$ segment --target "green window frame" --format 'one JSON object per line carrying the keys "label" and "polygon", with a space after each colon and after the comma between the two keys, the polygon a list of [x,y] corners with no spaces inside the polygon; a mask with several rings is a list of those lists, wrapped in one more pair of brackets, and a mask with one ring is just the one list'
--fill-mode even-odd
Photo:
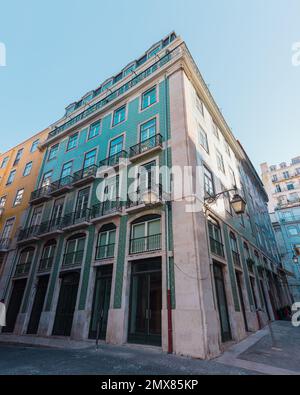
{"label": "green window frame", "polygon": [[157,102],[157,91],[156,87],[154,87],[152,88],[144,93],[143,92],[142,99],[142,110],[143,110],[151,106]]}
{"label": "green window frame", "polygon": [[97,121],[90,126],[88,134],[88,140],[92,139],[96,137],[100,134],[101,121]]}

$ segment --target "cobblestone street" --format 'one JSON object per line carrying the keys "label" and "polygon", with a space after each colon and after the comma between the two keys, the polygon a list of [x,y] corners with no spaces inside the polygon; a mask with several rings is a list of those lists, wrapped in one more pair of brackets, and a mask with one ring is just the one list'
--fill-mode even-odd
{"label": "cobblestone street", "polygon": [[152,375],[158,374],[179,375],[243,375],[266,374],[300,374],[300,330],[292,327],[290,323],[278,322],[273,324],[276,347],[272,348],[271,338],[268,328],[251,336],[243,342],[234,346],[221,357],[214,361],[201,361],[162,353],[159,349],[135,346],[114,346],[102,344],[97,351],[93,345],[86,349],[70,349],[38,347],[32,347],[14,344],[0,343],[0,371],[2,375],[40,375],[45,374],[49,375],[82,374],[104,375],[109,374],[113,375],[128,374],[133,375],[137,374]]}

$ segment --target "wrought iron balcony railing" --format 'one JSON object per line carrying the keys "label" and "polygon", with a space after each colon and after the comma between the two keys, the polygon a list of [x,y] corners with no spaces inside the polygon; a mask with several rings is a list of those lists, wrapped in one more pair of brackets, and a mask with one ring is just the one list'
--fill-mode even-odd
{"label": "wrought iron balcony railing", "polygon": [[64,177],[56,181],[51,184],[51,193],[58,191],[67,187],[70,187],[73,181],[73,176],[69,175],[69,176]]}
{"label": "wrought iron balcony railing", "polygon": [[210,242],[211,252],[214,254],[224,258],[225,257],[224,250],[224,246],[220,241],[213,239],[215,238],[210,237]]}
{"label": "wrought iron balcony railing", "polygon": [[18,264],[16,267],[15,273],[14,275],[15,277],[19,277],[27,275],[29,273],[31,265],[31,262],[29,262],[22,264]]}
{"label": "wrought iron balcony railing", "polygon": [[42,222],[40,225],[38,231],[38,235],[44,235],[42,234],[52,233],[58,231],[62,229],[62,218],[60,217],[56,218],[51,219],[53,220]]}
{"label": "wrought iron balcony railing", "polygon": [[50,271],[53,265],[54,258],[53,257],[49,257],[47,258],[42,258],[40,261],[38,271],[39,273],[43,272],[47,272]]}
{"label": "wrought iron balcony railing", "polygon": [[87,180],[91,178],[95,178],[97,174],[98,167],[95,165],[93,165],[82,169],[79,171],[74,173],[73,176],[73,183],[77,183],[81,181]]}
{"label": "wrought iron balcony railing", "polygon": [[111,243],[113,244],[101,245],[96,248],[96,255],[95,259],[98,260],[102,260],[112,258],[114,257],[115,243]]}
{"label": "wrought iron balcony railing", "polygon": [[122,211],[122,206],[120,201],[118,197],[116,200],[109,200],[105,201],[93,206],[91,210],[91,219],[93,219],[100,218],[104,216]]}
{"label": "wrought iron balcony railing", "polygon": [[91,214],[91,210],[87,208],[85,209],[76,211],[65,215],[62,220],[62,228],[70,227],[71,226],[84,223],[85,222],[89,222]]}
{"label": "wrought iron balcony railing", "polygon": [[157,147],[162,147],[163,137],[159,134],[156,135],[138,144],[131,147],[130,150],[130,158],[139,155]]}
{"label": "wrought iron balcony railing", "polygon": [[232,256],[234,265],[239,267],[241,266],[241,262],[239,253],[238,253],[234,251],[232,251]]}
{"label": "wrought iron balcony railing", "polygon": [[37,236],[39,232],[39,225],[35,225],[24,229],[21,229],[18,236],[18,241],[23,241]]}
{"label": "wrought iron balcony railing", "polygon": [[84,255],[84,250],[80,250],[82,251],[77,251],[70,253],[68,253],[64,254],[63,263],[62,265],[64,269],[65,268],[76,266],[80,266],[82,264]]}
{"label": "wrought iron balcony railing", "polygon": [[8,239],[8,238],[6,239],[0,239],[0,251],[4,251],[9,249],[10,248],[11,240],[12,239]]}
{"label": "wrought iron balcony railing", "polygon": [[118,153],[107,158],[101,161],[100,160],[99,167],[107,166],[105,167],[113,167],[119,165],[119,162],[121,158],[127,158],[128,155],[126,151],[123,150]]}
{"label": "wrought iron balcony railing", "polygon": [[128,208],[132,208],[138,206],[147,204],[152,205],[154,205],[158,203],[162,203],[163,193],[163,188],[161,184],[157,184],[159,185],[152,185],[145,189],[140,189],[139,187],[135,195],[128,196],[126,207]]}
{"label": "wrought iron balcony railing", "polygon": [[30,200],[31,202],[37,200],[43,199],[48,197],[50,192],[51,192],[51,185],[47,185],[32,192],[31,195]]}
{"label": "wrought iron balcony railing", "polygon": [[156,234],[150,236],[139,238],[131,239],[130,242],[130,254],[136,254],[148,252],[152,252],[156,251],[161,250],[161,234]]}

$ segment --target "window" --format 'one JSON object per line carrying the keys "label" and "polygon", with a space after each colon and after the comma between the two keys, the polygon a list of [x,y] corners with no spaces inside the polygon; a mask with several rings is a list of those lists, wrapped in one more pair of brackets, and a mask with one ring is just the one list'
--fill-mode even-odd
{"label": "window", "polygon": [[232,256],[234,264],[238,266],[241,266],[240,258],[239,253],[237,241],[236,236],[233,234],[235,233],[230,232],[230,243],[232,252]]}
{"label": "window", "polygon": [[210,218],[208,222],[208,227],[210,242],[211,252],[219,256],[224,257],[224,248],[222,243],[222,239],[221,230],[219,225],[218,222]]}
{"label": "window", "polygon": [[3,232],[1,238],[3,239],[1,240],[6,240],[10,238],[14,223],[14,219],[8,219],[5,224]]}
{"label": "window", "polygon": [[121,122],[125,121],[126,113],[126,106],[123,106],[115,111],[113,117],[113,126],[114,126],[121,123]]}
{"label": "window", "polygon": [[125,77],[130,74],[135,70],[135,64],[132,64],[132,65],[125,69],[123,75],[124,73],[124,77]]}
{"label": "window", "polygon": [[141,125],[140,132],[140,142],[144,142],[144,141],[148,140],[156,135],[156,118],[153,119]]}
{"label": "window", "polygon": [[48,171],[50,172],[45,173],[43,177],[43,180],[41,186],[43,188],[49,186],[51,182],[52,172],[53,171]]}
{"label": "window", "polygon": [[32,168],[33,164],[34,163],[31,162],[27,163],[24,169],[23,176],[25,177],[29,175],[30,175]]}
{"label": "window", "polygon": [[58,156],[57,155],[59,148],[59,144],[57,144],[55,145],[50,148],[49,155],[48,159],[49,161],[54,159]]}
{"label": "window", "polygon": [[5,168],[6,167],[9,160],[9,157],[5,157],[2,162],[1,165],[1,169]]}
{"label": "window", "polygon": [[216,126],[215,122],[213,122],[213,132],[215,136],[219,139],[219,131],[217,125]]}
{"label": "window", "polygon": [[77,147],[78,139],[79,134],[77,133],[75,134],[71,136],[70,136],[67,147],[67,151],[71,150]]}
{"label": "window", "polygon": [[299,234],[298,227],[296,226],[290,226],[287,228],[289,236],[297,236]]}
{"label": "window", "polygon": [[96,161],[97,150],[95,149],[89,152],[85,155],[84,163],[83,167],[84,169],[89,168],[89,167],[94,165]]}
{"label": "window", "polygon": [[43,211],[43,207],[41,205],[40,207],[36,207],[33,212],[32,215],[30,223],[30,227],[34,228],[40,225],[41,223]]}
{"label": "window", "polygon": [[156,55],[160,50],[160,46],[158,46],[156,47],[148,53],[148,58],[150,58]]}
{"label": "window", "polygon": [[116,76],[114,78],[113,82],[116,83],[120,81],[123,77],[123,73],[122,72],[120,73]]}
{"label": "window", "polygon": [[150,216],[139,219],[138,222],[133,223],[131,231],[130,253],[133,254],[154,251],[161,249],[161,222],[160,217],[154,216]]}
{"label": "window", "polygon": [[197,95],[196,97],[196,106],[199,111],[202,115],[203,117],[204,115],[204,108],[203,103],[199,97]]}
{"label": "window", "polygon": [[24,149],[22,148],[23,149],[19,149],[16,156],[13,166],[16,166],[19,162],[22,156]]}
{"label": "window", "polygon": [[12,170],[9,175],[7,182],[6,186],[7,185],[9,185],[13,183],[16,173],[16,170]]}
{"label": "window", "polygon": [[293,183],[289,183],[288,185],[287,183],[287,190],[294,190],[295,188]]}
{"label": "window", "polygon": [[20,205],[22,201],[24,193],[24,189],[19,189],[17,193],[14,201],[14,207]]}
{"label": "window", "polygon": [[157,102],[156,93],[156,87],[155,87],[150,90],[146,92],[142,95],[142,109],[144,109],[152,105]]}
{"label": "window", "polygon": [[115,245],[116,235],[116,229],[115,225],[111,224],[107,225],[104,225],[101,229],[98,235],[97,247],[96,252],[96,260],[106,259],[115,257],[114,256]]}
{"label": "window", "polygon": [[35,250],[32,246],[21,251],[17,265],[15,275],[21,276],[19,275],[25,275],[29,273],[31,264],[33,260]]}
{"label": "window", "polygon": [[63,262],[63,267],[76,266],[81,265],[83,261],[86,237],[84,234],[80,234],[72,237],[67,241]]}
{"label": "window", "polygon": [[61,174],[61,179],[63,179],[70,176],[72,172],[72,170],[73,162],[71,161],[66,163],[63,166]]}
{"label": "window", "polygon": [[287,171],[283,172],[283,177],[286,179],[290,178],[289,177],[289,173],[290,172]]}
{"label": "window", "polygon": [[[234,187],[236,186],[236,179],[234,171],[229,167],[229,171],[231,183],[231,186]],[[243,190],[243,194],[244,196],[244,192]]]}
{"label": "window", "polygon": [[273,175],[272,177],[272,181],[275,182],[279,181],[278,180],[278,179],[277,175]]}
{"label": "window", "polygon": [[51,269],[53,263],[56,247],[57,244],[55,240],[49,240],[45,245],[42,254],[41,261],[40,259],[39,271],[47,271]]}
{"label": "window", "polygon": [[103,91],[104,91],[113,85],[113,81],[112,79],[104,83],[101,89]]}
{"label": "window", "polygon": [[147,61],[147,55],[145,55],[141,57],[137,62],[137,67],[141,66],[143,64]]}
{"label": "window", "polygon": [[97,122],[92,124],[90,127],[88,134],[88,139],[91,139],[99,135],[100,131],[100,121]]}
{"label": "window", "polygon": [[7,196],[2,196],[0,199],[0,208],[4,208],[6,204],[7,198]]}
{"label": "window", "polygon": [[208,142],[207,134],[200,125],[198,125],[198,129],[199,143],[205,150],[208,154],[209,153],[209,149]]}
{"label": "window", "polygon": [[277,184],[275,188],[276,193],[280,193],[281,192],[281,188],[280,185]]}
{"label": "window", "polygon": [[119,137],[118,137],[110,142],[109,157],[116,155],[122,151],[123,147],[123,135]]}
{"label": "window", "polygon": [[214,185],[212,172],[210,171],[204,166],[204,186],[205,194],[210,196],[214,196],[215,194],[215,190]]}
{"label": "window", "polygon": [[39,139],[35,140],[32,144],[30,152],[33,153],[37,150],[39,143]]}
{"label": "window", "polygon": [[231,157],[231,153],[229,145],[227,141],[225,140],[224,139],[225,150],[228,156]]}
{"label": "window", "polygon": [[225,175],[225,169],[223,157],[221,153],[217,150],[216,154],[217,158],[217,165],[219,170],[222,171]]}

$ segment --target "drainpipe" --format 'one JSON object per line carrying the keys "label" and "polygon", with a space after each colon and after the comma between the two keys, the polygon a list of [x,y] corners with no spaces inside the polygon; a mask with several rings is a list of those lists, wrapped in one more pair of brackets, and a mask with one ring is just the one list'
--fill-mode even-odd
{"label": "drainpipe", "polygon": [[[167,291],[167,303],[168,325],[168,353],[171,354],[173,353],[173,337],[172,314],[172,308],[171,285],[171,278],[169,256],[169,215],[170,201],[166,201],[165,219],[166,249],[166,269]],[[166,74],[164,79],[165,85],[165,113],[166,111],[165,120],[165,127],[166,135],[168,135],[168,119],[169,113],[167,97],[168,97],[167,81],[168,81]],[[168,167],[169,162],[168,149],[167,143],[165,146],[165,163]],[[169,177],[166,177],[166,186],[168,192],[170,189],[170,182]]]}

